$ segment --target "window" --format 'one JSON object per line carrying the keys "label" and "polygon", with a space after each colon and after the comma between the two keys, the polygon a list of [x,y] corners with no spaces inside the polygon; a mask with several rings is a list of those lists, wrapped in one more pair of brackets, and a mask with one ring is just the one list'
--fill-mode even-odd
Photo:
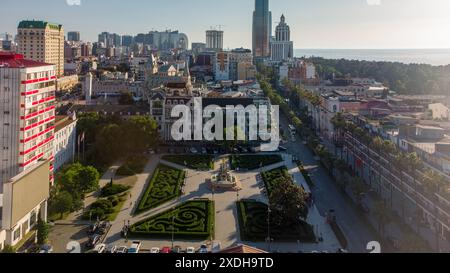
{"label": "window", "polygon": [[37,216],[36,211],[32,211],[30,217],[29,221],[29,225],[30,227],[34,226],[34,225],[36,222]]}
{"label": "window", "polygon": [[16,241],[20,238],[21,232],[20,227],[19,227],[14,231],[13,236],[14,241]]}

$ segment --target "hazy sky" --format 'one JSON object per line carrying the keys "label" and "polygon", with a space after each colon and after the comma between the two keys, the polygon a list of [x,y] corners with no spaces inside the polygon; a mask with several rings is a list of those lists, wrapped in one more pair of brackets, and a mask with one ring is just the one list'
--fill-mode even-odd
{"label": "hazy sky", "polygon": [[[225,32],[225,47],[233,48],[242,46],[251,48],[252,13],[254,8],[254,0],[88,0],[14,0],[2,5],[0,20],[0,32],[9,32],[15,34],[18,22],[24,19],[39,19],[63,24],[66,31],[75,30],[81,31],[82,40],[95,41],[99,32],[106,31],[122,34],[135,34],[152,30],[177,29],[187,34],[191,42],[204,42],[205,36],[204,31],[213,26],[222,25]],[[450,48],[450,0],[272,0],[270,4],[275,25],[282,13],[286,14],[286,19],[291,28],[291,36],[295,43],[295,48]],[[75,5],[80,1],[82,5]]]}

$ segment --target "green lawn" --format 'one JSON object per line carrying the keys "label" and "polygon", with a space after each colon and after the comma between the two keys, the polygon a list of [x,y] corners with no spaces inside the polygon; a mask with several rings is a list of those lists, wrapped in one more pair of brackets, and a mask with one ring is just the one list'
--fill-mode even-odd
{"label": "green lawn", "polygon": [[144,156],[139,156],[136,156],[128,158],[128,159],[125,164],[124,164],[116,171],[116,175],[119,176],[131,176],[133,175],[142,173],[148,161],[148,159]]}
{"label": "green lawn", "polygon": [[160,164],[156,170],[148,186],[145,191],[143,196],[136,211],[137,214],[150,210],[159,206],[180,196],[181,196],[181,188],[184,181],[185,176],[185,172],[177,169],[172,168],[168,166]]}
{"label": "green lawn", "polygon": [[[251,200],[244,200],[237,203],[240,232],[242,241],[261,242],[265,242],[268,234],[267,216],[268,216],[267,210],[268,208],[266,204]],[[305,243],[311,243],[316,241],[312,225],[303,222],[297,226],[287,226],[279,227],[271,225],[271,238],[279,242],[295,242],[299,241]]]}
{"label": "green lawn", "polygon": [[173,232],[175,239],[208,239],[213,235],[214,231],[215,211],[214,206],[214,202],[209,200],[192,200],[184,203],[171,209],[137,223],[130,228],[130,235],[134,237],[168,238],[171,238]]}
{"label": "green lawn", "polygon": [[214,168],[214,164],[213,161],[214,157],[211,155],[167,155],[162,157],[162,159],[166,161],[190,168],[190,169],[199,170],[210,170]]}
{"label": "green lawn", "polygon": [[283,161],[281,156],[279,155],[231,155],[230,157],[231,167],[234,171],[238,168],[241,170],[254,170],[263,167],[268,166],[279,163]]}
{"label": "green lawn", "polygon": [[281,168],[274,169],[270,171],[264,172],[261,174],[267,191],[269,198],[271,195],[272,190],[280,181],[285,180],[292,180],[291,176],[290,176],[286,167],[279,167]]}

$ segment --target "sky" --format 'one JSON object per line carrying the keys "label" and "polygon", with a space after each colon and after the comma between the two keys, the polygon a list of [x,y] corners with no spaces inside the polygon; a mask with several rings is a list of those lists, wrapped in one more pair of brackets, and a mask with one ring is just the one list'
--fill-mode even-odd
{"label": "sky", "polygon": [[[99,33],[105,31],[121,34],[132,34],[143,33],[153,30],[163,31],[167,29],[178,30],[188,35],[190,42],[205,42],[205,31],[220,26],[224,32],[224,48],[251,47],[252,15],[255,0],[90,0],[10,0],[7,5],[2,5],[0,20],[0,33],[5,32],[16,34],[19,21],[27,19],[44,20],[62,24],[66,32],[74,30],[80,31],[82,40],[95,42]],[[355,48],[366,49],[429,48],[450,48],[450,1],[446,0],[270,0],[270,7],[273,17],[273,27],[279,22],[281,14],[285,14],[287,22],[290,26],[292,39],[296,48],[327,49],[351,49]]]}

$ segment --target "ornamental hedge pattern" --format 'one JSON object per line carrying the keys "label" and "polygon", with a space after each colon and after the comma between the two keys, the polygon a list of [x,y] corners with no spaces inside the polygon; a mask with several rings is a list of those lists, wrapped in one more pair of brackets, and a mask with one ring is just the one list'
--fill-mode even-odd
{"label": "ornamental hedge pattern", "polygon": [[230,157],[231,167],[234,171],[238,168],[241,170],[254,170],[263,167],[268,166],[279,163],[283,161],[282,157],[279,155],[233,155],[231,156]]}
{"label": "ornamental hedge pattern", "polygon": [[[267,220],[268,216],[268,207],[266,204],[258,202],[254,200],[243,200],[237,203],[240,232],[242,241],[261,242],[265,242],[268,235],[268,224]],[[316,238],[312,226],[305,222],[303,222],[297,226],[276,227],[271,224],[270,236],[275,241],[284,241],[297,242],[298,240],[302,242],[315,242]]]}
{"label": "ornamental hedge pattern", "polygon": [[137,209],[136,213],[141,213],[152,209],[157,207],[178,197],[182,195],[181,190],[185,177],[185,172],[177,169],[172,168],[168,166],[160,164],[157,168],[141,199]]}
{"label": "ornamental hedge pattern", "polygon": [[209,200],[205,200],[195,200],[186,202],[171,209],[137,223],[130,228],[130,234],[135,237],[170,238],[172,237],[172,231],[176,238],[193,239],[206,239],[213,234],[214,226],[214,202]]}

